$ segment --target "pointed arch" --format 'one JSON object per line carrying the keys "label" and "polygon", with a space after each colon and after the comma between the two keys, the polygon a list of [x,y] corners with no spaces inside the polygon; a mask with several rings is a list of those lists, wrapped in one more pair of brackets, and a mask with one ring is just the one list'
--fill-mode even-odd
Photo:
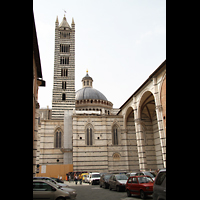
{"label": "pointed arch", "polygon": [[86,145],[90,146],[94,145],[94,128],[92,124],[90,123],[88,123],[85,127],[85,141]]}
{"label": "pointed arch", "polygon": [[63,130],[59,127],[57,127],[54,132],[54,148],[62,148],[63,146]]}
{"label": "pointed arch", "polygon": [[112,126],[112,144],[115,145],[119,145],[121,142],[121,132],[120,127],[117,122],[114,122]]}
{"label": "pointed arch", "polygon": [[127,128],[127,122],[129,117],[132,117],[134,120],[134,111],[132,107],[130,107],[132,106],[128,107],[125,113],[124,127]]}

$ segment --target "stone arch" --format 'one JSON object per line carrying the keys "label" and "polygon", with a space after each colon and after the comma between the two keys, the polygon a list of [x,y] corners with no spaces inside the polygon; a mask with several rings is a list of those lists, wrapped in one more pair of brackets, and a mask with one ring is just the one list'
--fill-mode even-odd
{"label": "stone arch", "polygon": [[138,106],[137,113],[138,111],[137,115],[138,113],[138,118],[141,119],[141,112],[144,108],[147,102],[148,103],[150,102],[151,104],[150,100],[154,101],[154,105],[155,103],[155,98],[152,92],[148,89],[146,89],[141,95]]}
{"label": "stone arch", "polygon": [[155,169],[162,168],[163,164],[161,146],[159,133],[157,116],[156,112],[156,108],[155,97],[152,92],[148,90],[144,92],[141,96],[139,104],[138,113],[139,123],[140,129],[140,133],[141,142],[143,143],[144,147],[143,151],[145,151],[146,157],[147,170],[148,169]]}
{"label": "stone arch", "polygon": [[130,115],[133,115],[133,119],[134,117],[134,111],[132,107],[130,107],[132,106],[128,107],[125,113],[124,124],[125,130],[127,127],[127,121]]}

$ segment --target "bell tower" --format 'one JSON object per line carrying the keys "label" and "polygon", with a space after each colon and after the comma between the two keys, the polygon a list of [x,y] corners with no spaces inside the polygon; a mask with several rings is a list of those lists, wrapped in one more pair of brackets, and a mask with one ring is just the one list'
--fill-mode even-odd
{"label": "bell tower", "polygon": [[75,107],[75,25],[73,17],[72,20],[71,27],[67,22],[65,14],[62,21],[59,25],[58,17],[56,18],[55,27],[55,39],[54,62],[54,74],[53,85],[52,108],[52,119],[64,119],[64,110],[73,110]]}

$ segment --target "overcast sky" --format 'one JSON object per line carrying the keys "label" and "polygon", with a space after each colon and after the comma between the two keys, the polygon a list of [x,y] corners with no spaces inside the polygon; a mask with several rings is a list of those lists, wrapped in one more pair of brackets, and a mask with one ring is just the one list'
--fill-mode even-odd
{"label": "overcast sky", "polygon": [[54,60],[55,32],[55,26],[56,16],[61,24],[64,14],[64,10],[66,10],[66,17],[69,24],[71,24],[73,16],[75,24],[75,87],[76,91],[83,87],[81,81],[85,75],[88,68],[88,73],[93,79],[93,87],[101,92],[106,96],[108,100],[112,102],[114,108],[119,108],[140,86],[149,76],[166,58],[166,0],[33,0],[33,6],[42,70],[43,78],[46,82],[46,87],[39,87],[38,100],[40,104],[40,108],[44,108],[48,106],[52,109],[52,99]]}

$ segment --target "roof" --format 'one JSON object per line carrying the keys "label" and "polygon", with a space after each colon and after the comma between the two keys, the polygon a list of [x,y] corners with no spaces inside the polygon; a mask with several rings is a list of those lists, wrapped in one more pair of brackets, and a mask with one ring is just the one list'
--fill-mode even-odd
{"label": "roof", "polygon": [[87,71],[87,75],[86,73],[85,77],[82,78],[82,81],[86,79],[88,80],[89,79],[93,80],[92,77],[89,76]]}
{"label": "roof", "polygon": [[81,89],[76,92],[76,96],[75,100],[91,99],[96,99],[108,101],[106,97],[99,91],[93,88],[89,87],[85,87]]}
{"label": "roof", "polygon": [[155,76],[166,64],[166,60],[164,60],[160,65],[148,78],[137,90],[133,93],[123,105],[119,108],[121,110],[116,114],[118,115],[121,111],[122,109],[131,98],[133,98],[134,94],[135,96],[136,94],[147,82],[153,78],[153,76]]}
{"label": "roof", "polygon": [[64,16],[62,21],[59,26],[60,27],[64,27],[67,28],[65,27],[69,28],[70,28],[70,27],[67,21],[65,16]]}

